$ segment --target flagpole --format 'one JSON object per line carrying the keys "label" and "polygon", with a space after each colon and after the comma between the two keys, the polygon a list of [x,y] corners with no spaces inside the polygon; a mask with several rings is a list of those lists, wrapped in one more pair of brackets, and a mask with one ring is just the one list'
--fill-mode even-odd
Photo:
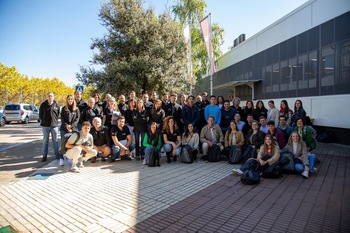
{"label": "flagpole", "polygon": [[211,19],[211,14],[210,12],[208,16],[209,18],[209,55],[210,71],[210,95],[213,95],[213,75],[212,58],[213,60],[212,51],[212,36]]}
{"label": "flagpole", "polygon": [[192,51],[191,40],[191,25],[189,20],[189,43],[188,41],[189,47],[188,45],[189,49],[189,64],[190,80],[191,84],[190,85],[190,95],[192,95],[192,83],[193,79],[192,64],[192,53],[191,49]]}

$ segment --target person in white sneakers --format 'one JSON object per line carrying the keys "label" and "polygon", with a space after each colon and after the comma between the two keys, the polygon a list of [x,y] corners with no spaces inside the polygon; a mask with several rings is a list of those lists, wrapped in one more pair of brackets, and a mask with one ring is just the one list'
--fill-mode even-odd
{"label": "person in white sneakers", "polygon": [[[71,171],[77,173],[81,171],[78,169],[84,167],[83,163],[84,159],[86,161],[91,158],[96,156],[97,152],[94,148],[93,138],[91,134],[89,133],[91,126],[91,125],[88,121],[84,121],[82,124],[82,128],[80,134],[74,133],[72,135],[68,140],[66,144],[66,148],[68,149],[66,153],[66,157],[70,159],[72,159],[72,164]],[[76,140],[78,136],[79,136],[79,140]]]}

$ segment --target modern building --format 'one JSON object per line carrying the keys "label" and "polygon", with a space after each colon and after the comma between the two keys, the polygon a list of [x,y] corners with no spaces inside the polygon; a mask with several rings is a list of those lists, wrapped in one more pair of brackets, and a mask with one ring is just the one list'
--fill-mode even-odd
{"label": "modern building", "polygon": [[[330,129],[336,133],[338,141],[350,144],[349,136],[343,141],[345,135],[350,136],[350,0],[310,0],[271,25],[234,47],[216,61],[216,72],[213,77],[213,94],[224,95],[225,99],[231,96],[237,96],[244,101],[250,99],[255,100],[263,100],[266,105],[269,99],[273,99],[278,109],[280,100],[286,99],[292,109],[296,99],[301,99],[308,115],[314,119],[314,124],[319,130]],[[196,88],[195,93],[205,91],[210,92],[210,77],[205,77],[201,82],[200,86]]]}

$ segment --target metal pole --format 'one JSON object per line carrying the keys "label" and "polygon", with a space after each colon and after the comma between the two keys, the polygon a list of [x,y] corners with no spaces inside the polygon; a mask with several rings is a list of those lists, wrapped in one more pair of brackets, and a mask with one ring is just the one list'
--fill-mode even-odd
{"label": "metal pole", "polygon": [[208,16],[209,18],[209,55],[210,71],[210,95],[213,95],[213,74],[212,69],[213,71],[212,62],[213,57],[212,52],[212,35],[211,20],[211,16],[210,12]]}

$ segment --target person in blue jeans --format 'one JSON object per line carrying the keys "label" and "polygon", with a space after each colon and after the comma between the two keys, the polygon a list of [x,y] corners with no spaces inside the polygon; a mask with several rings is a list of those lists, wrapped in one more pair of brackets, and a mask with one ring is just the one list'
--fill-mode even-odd
{"label": "person in blue jeans", "polygon": [[151,123],[149,131],[145,134],[143,141],[143,145],[145,149],[145,157],[143,161],[144,166],[145,165],[148,164],[150,155],[153,146],[154,147],[156,148],[156,156],[160,157],[160,153],[159,155],[162,145],[162,140],[160,131],[157,130],[157,124],[158,123],[154,122],[152,123]]}
{"label": "person in blue jeans", "polygon": [[43,140],[42,153],[43,157],[41,161],[42,162],[43,162],[47,161],[48,149],[49,140],[50,134],[51,132],[52,141],[56,160],[60,158],[59,152],[58,139],[58,121],[60,113],[60,107],[56,102],[54,99],[54,95],[51,91],[47,95],[47,100],[46,100],[42,103],[41,104],[39,108],[39,118],[41,123],[40,124],[42,128],[43,136]]}
{"label": "person in blue jeans", "polygon": [[312,173],[317,171],[317,170],[314,166],[316,159],[316,155],[314,154],[310,154],[307,149],[307,146],[300,136],[297,132],[292,132],[287,144],[281,151],[281,153],[286,152],[293,154],[294,158],[295,167],[295,171],[301,174],[304,178],[308,178],[310,172]]}
{"label": "person in blue jeans", "polygon": [[180,156],[181,152],[181,145],[182,141],[181,137],[181,133],[176,124],[175,119],[171,116],[169,116],[164,119],[163,134],[164,146],[163,146],[165,153],[166,151],[167,159],[167,163],[171,163],[171,157],[173,157],[173,160],[176,161],[178,156]]}

